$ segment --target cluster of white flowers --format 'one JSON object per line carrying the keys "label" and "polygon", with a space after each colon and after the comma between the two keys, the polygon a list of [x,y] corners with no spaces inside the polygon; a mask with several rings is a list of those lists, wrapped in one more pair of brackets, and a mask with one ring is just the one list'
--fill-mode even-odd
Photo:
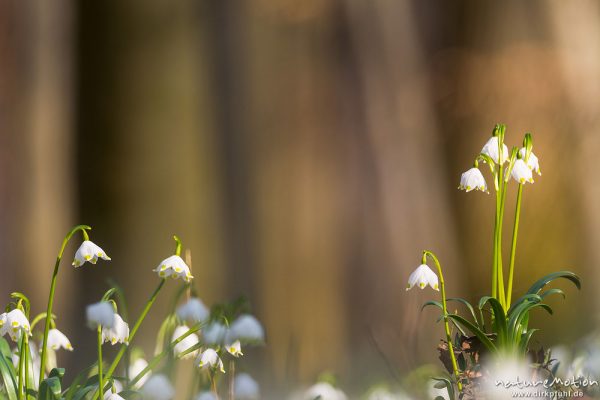
{"label": "cluster of white flowers", "polygon": [[[526,148],[522,146],[517,153],[517,158],[513,160],[515,162],[507,168],[506,181],[511,178],[520,184],[529,183],[534,183],[532,173],[534,171],[541,175],[538,157],[533,152],[529,151],[529,155]],[[499,168],[511,160],[509,154],[508,147],[502,143],[502,155],[500,155],[499,142],[498,136],[492,136],[481,149],[480,156],[484,161],[492,160],[495,167]],[[469,192],[473,190],[478,190],[484,192],[488,192],[488,187],[484,177],[478,167],[477,161],[474,166],[461,175],[459,189]]]}
{"label": "cluster of white flowers", "polygon": [[3,336],[8,333],[12,340],[16,342],[20,339],[22,333],[29,335],[31,335],[31,330],[29,322],[22,310],[18,309],[15,309],[7,313],[0,314],[0,335]]}

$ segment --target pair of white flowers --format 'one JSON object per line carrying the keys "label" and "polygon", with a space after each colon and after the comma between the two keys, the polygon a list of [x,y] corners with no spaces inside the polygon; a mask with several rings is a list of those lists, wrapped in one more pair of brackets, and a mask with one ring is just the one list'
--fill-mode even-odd
{"label": "pair of white flowers", "polygon": [[120,343],[128,344],[129,334],[129,326],[115,310],[110,302],[103,301],[88,306],[86,310],[86,315],[89,327],[94,329],[100,326],[102,329],[102,340],[105,342],[109,342],[113,345]]}
{"label": "pair of white flowers", "polygon": [[263,343],[265,339],[264,329],[261,323],[253,316],[249,314],[242,314],[232,322],[229,328],[218,322],[211,323],[203,332],[204,341],[209,344],[217,344],[221,345],[235,342],[237,340],[247,344],[256,344]]}
{"label": "pair of white flowers", "polygon": [[[539,164],[539,160],[536,155],[531,151],[526,161],[527,152],[525,148],[519,149],[519,158],[515,161],[509,176],[520,184],[528,182],[533,184],[533,178],[532,171],[536,171],[541,176]],[[462,174],[459,188],[468,192],[474,190],[479,190],[484,192],[488,191],[485,179],[479,168],[473,167]],[[498,137],[491,137],[488,141],[482,148],[481,153],[491,158],[496,164],[501,165],[508,161],[509,156],[507,146],[503,144],[502,156],[499,156]],[[506,180],[510,179],[507,175]]]}
{"label": "pair of white flowers", "polygon": [[[180,256],[176,255],[173,255],[162,261],[154,271],[158,273],[159,277],[164,278],[172,277],[173,279],[180,278],[188,284],[193,278],[189,268]],[[72,265],[76,267],[82,266],[85,262],[89,262],[95,265],[99,258],[106,260],[111,260],[104,250],[94,243],[86,239],[80,246],[76,252]]]}

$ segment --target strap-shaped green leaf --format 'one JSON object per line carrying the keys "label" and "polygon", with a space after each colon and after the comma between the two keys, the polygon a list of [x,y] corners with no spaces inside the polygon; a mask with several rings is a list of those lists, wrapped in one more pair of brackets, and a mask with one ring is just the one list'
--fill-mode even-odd
{"label": "strap-shaped green leaf", "polygon": [[487,335],[471,322],[456,314],[448,314],[448,318],[452,319],[463,326],[477,336],[484,346],[489,350],[495,352],[497,351],[497,347],[490,339]]}

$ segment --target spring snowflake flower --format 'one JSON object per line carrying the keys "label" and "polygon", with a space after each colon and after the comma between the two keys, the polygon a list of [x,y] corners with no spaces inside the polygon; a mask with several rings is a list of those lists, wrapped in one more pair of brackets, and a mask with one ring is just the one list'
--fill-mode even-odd
{"label": "spring snowflake flower", "polygon": [[302,398],[304,400],[312,400],[316,399],[325,400],[347,400],[347,396],[341,390],[337,389],[330,384],[325,382],[321,382],[314,385],[305,391]]}
{"label": "spring snowflake flower", "polygon": [[486,155],[490,157],[496,164],[503,164],[509,159],[509,154],[508,147],[503,143],[502,154],[499,161],[498,137],[495,136],[490,138],[486,144],[482,147],[481,153]]}
{"label": "spring snowflake flower", "polygon": [[102,338],[104,342],[110,342],[113,346],[117,343],[123,343],[128,344],[129,332],[129,327],[127,323],[122,319],[120,315],[115,313],[114,316],[114,323],[111,328],[103,327],[102,332]]}
{"label": "spring snowflake flower", "polygon": [[190,272],[189,268],[182,258],[176,255],[174,255],[162,261],[159,265],[154,271],[158,273],[159,277],[166,278],[170,276],[175,279],[179,277],[189,284],[193,278]]}
{"label": "spring snowflake flower", "polygon": [[189,322],[194,323],[202,322],[208,319],[210,313],[208,309],[200,299],[194,297],[190,299],[185,303],[181,305],[177,308],[176,314],[180,320]]}
{"label": "spring snowflake flower", "polygon": [[222,324],[218,322],[213,322],[204,330],[202,334],[204,339],[204,342],[209,345],[222,344],[224,341],[228,331],[227,327]]}
{"label": "spring snowflake flower", "polygon": [[426,264],[421,264],[409,277],[407,288],[406,290],[410,289],[416,285],[423,290],[428,284],[435,290],[439,290],[438,277]]}
{"label": "spring snowflake flower", "polygon": [[217,353],[214,349],[209,348],[205,350],[202,354],[198,356],[196,362],[199,368],[204,369],[213,369],[218,370],[223,373],[226,373],[223,367],[223,363]]}
{"label": "spring snowflake flower", "polygon": [[115,318],[115,312],[113,306],[108,302],[101,302],[89,305],[88,305],[86,309],[86,314],[88,325],[92,328],[96,328],[97,326],[101,326],[104,328],[111,328],[114,326]]}
{"label": "spring snowflake flower", "polygon": [[533,183],[532,172],[528,165],[527,165],[523,159],[519,159],[515,161],[513,168],[511,172],[511,177],[520,184],[524,184],[526,182]]}
{"label": "spring snowflake flower", "polygon": [[[199,343],[199,338],[194,332],[186,337],[174,346],[174,354],[178,357],[183,353],[192,347]],[[174,341],[184,334],[190,330],[189,326],[183,325],[176,327],[171,341]],[[196,356],[197,350],[189,353],[182,357],[182,359],[187,359]]]}
{"label": "spring snowflake flower", "polygon": [[166,376],[161,374],[155,374],[149,378],[145,384],[141,387],[142,398],[145,400],[169,400],[174,397],[175,391],[173,387]]}
{"label": "spring snowflake flower", "polygon": [[68,338],[61,332],[57,329],[52,329],[48,331],[47,347],[55,351],[60,350],[58,349],[63,348],[69,351],[73,351],[73,348]]}
{"label": "spring snowflake flower", "polygon": [[235,394],[237,399],[250,400],[258,399],[260,396],[260,392],[258,383],[247,373],[242,373],[235,376],[234,382]]}
{"label": "spring snowflake flower", "polygon": [[118,394],[116,393],[112,393],[112,391],[109,395],[104,397],[105,400],[126,400]]}
{"label": "spring snowflake flower", "polygon": [[21,332],[25,332],[27,334],[31,335],[30,329],[30,325],[24,313],[19,309],[15,309],[7,313],[0,314],[0,336],[4,336],[8,333],[12,340],[16,342],[21,336]]}
{"label": "spring snowflake flower", "polygon": [[75,254],[74,260],[72,264],[73,266],[78,267],[82,265],[86,262],[89,262],[95,265],[99,257],[107,261],[112,259],[104,252],[104,250],[92,242],[86,239],[81,245]]}
{"label": "spring snowflake flower", "polygon": [[473,190],[479,190],[483,192],[487,192],[487,185],[483,176],[481,172],[478,168],[474,167],[461,174],[460,184],[459,189],[469,192]]}
{"label": "spring snowflake flower", "polygon": [[263,327],[257,319],[253,316],[248,314],[245,314],[238,317],[231,325],[229,332],[228,332],[226,341],[230,343],[236,340],[240,340],[249,343],[260,343],[264,342],[265,336]]}
{"label": "spring snowflake flower", "polygon": [[[195,400],[218,400],[216,396],[212,392],[208,391],[206,391],[198,394],[195,398]],[[237,392],[236,395],[237,397]]]}
{"label": "spring snowflake flower", "polygon": [[[537,156],[532,152],[531,151],[528,159],[527,162],[528,167],[533,171],[535,171],[538,175],[542,175],[539,164],[539,160]],[[526,153],[526,148],[522,148],[519,150],[519,154],[521,159],[525,159]]]}
{"label": "spring snowflake flower", "polygon": [[235,357],[238,357],[244,354],[242,352],[241,349],[241,345],[239,340],[238,340],[233,343],[226,346],[226,349],[228,353]]}
{"label": "spring snowflake flower", "polygon": [[[138,358],[130,365],[128,370],[128,374],[131,379],[135,378],[138,375],[149,365],[146,360],[142,358]],[[147,381],[151,374],[152,373],[148,372],[142,377],[138,381],[134,386],[134,389],[138,389],[143,386],[146,381]]]}

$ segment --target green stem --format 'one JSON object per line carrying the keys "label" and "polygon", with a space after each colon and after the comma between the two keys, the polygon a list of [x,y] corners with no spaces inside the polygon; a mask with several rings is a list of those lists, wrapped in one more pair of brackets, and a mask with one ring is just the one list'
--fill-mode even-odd
{"label": "green stem", "polygon": [[511,304],[514,270],[517,240],[519,224],[521,206],[521,202],[523,189],[523,184],[519,184],[516,203],[515,216],[513,230],[511,249],[510,257],[509,272],[507,292],[506,308],[508,309]]}
{"label": "green stem", "polygon": [[24,332],[22,332],[21,343],[19,355],[19,370],[18,375],[19,373],[18,392],[18,398],[19,400],[23,399],[23,391],[24,371],[25,352],[24,354],[25,348],[24,344],[25,340],[25,336]]}
{"label": "green stem", "polygon": [[229,400],[235,400],[235,389],[234,385],[235,371],[235,361],[233,358],[230,362],[229,371]]}
{"label": "green stem", "polygon": [[501,172],[500,179],[500,188],[501,186],[499,213],[498,236],[498,243],[497,248],[498,256],[498,296],[502,305],[506,308],[506,298],[503,275],[502,245],[502,239],[503,221],[507,188],[507,182],[503,182],[502,174]]}
{"label": "green stem", "polygon": [[457,385],[459,391],[462,391],[462,384],[460,380],[457,363],[454,352],[448,318],[446,295],[445,288],[445,284],[443,276],[442,269],[438,259],[435,254],[427,250],[423,252],[424,256],[429,256],[434,262],[436,266],[438,271],[442,302],[442,309],[444,317],[444,324],[448,348]]}
{"label": "green stem", "polygon": [[30,384],[29,379],[29,352],[28,337],[27,333],[23,332],[22,334],[24,338],[24,372],[23,370],[24,378],[24,382],[25,400],[26,398],[27,400],[28,396],[27,390]]}
{"label": "green stem", "polygon": [[[140,316],[133,327],[128,338],[128,343],[131,344],[140,326],[144,320],[156,299],[159,292],[162,288],[165,282],[165,279],[161,279],[160,283],[158,285],[147,302]],[[106,379],[110,379],[112,375],[126,351],[129,345],[123,344],[120,349],[112,363],[106,373]],[[93,398],[93,399],[97,399],[99,395],[97,391]]]}
{"label": "green stem", "polygon": [[97,336],[98,358],[98,377],[99,381],[98,386],[100,393],[104,393],[103,367],[102,346],[102,327],[99,325],[97,329]]}
{"label": "green stem", "polygon": [[[46,316],[52,316],[52,310],[56,286],[58,272],[61,260],[66,246],[71,238],[76,232],[81,230],[85,240],[89,239],[86,231],[92,228],[86,225],[78,225],[69,232],[64,239],[56,260],[51,282],[50,291],[47,309]],[[44,378],[47,349],[48,332],[50,331],[51,318],[46,318],[41,354],[40,363],[39,386]]]}
{"label": "green stem", "polygon": [[211,389],[217,400],[219,400],[215,376],[215,372],[211,370],[210,375]]}
{"label": "green stem", "polygon": [[492,281],[492,297],[498,298],[498,292],[497,294],[498,284],[498,247],[497,249],[498,243],[499,215],[500,201],[500,187],[498,184],[498,174],[496,173],[494,177],[495,181],[496,191],[496,200],[495,223],[494,229],[493,252],[493,258]]}

